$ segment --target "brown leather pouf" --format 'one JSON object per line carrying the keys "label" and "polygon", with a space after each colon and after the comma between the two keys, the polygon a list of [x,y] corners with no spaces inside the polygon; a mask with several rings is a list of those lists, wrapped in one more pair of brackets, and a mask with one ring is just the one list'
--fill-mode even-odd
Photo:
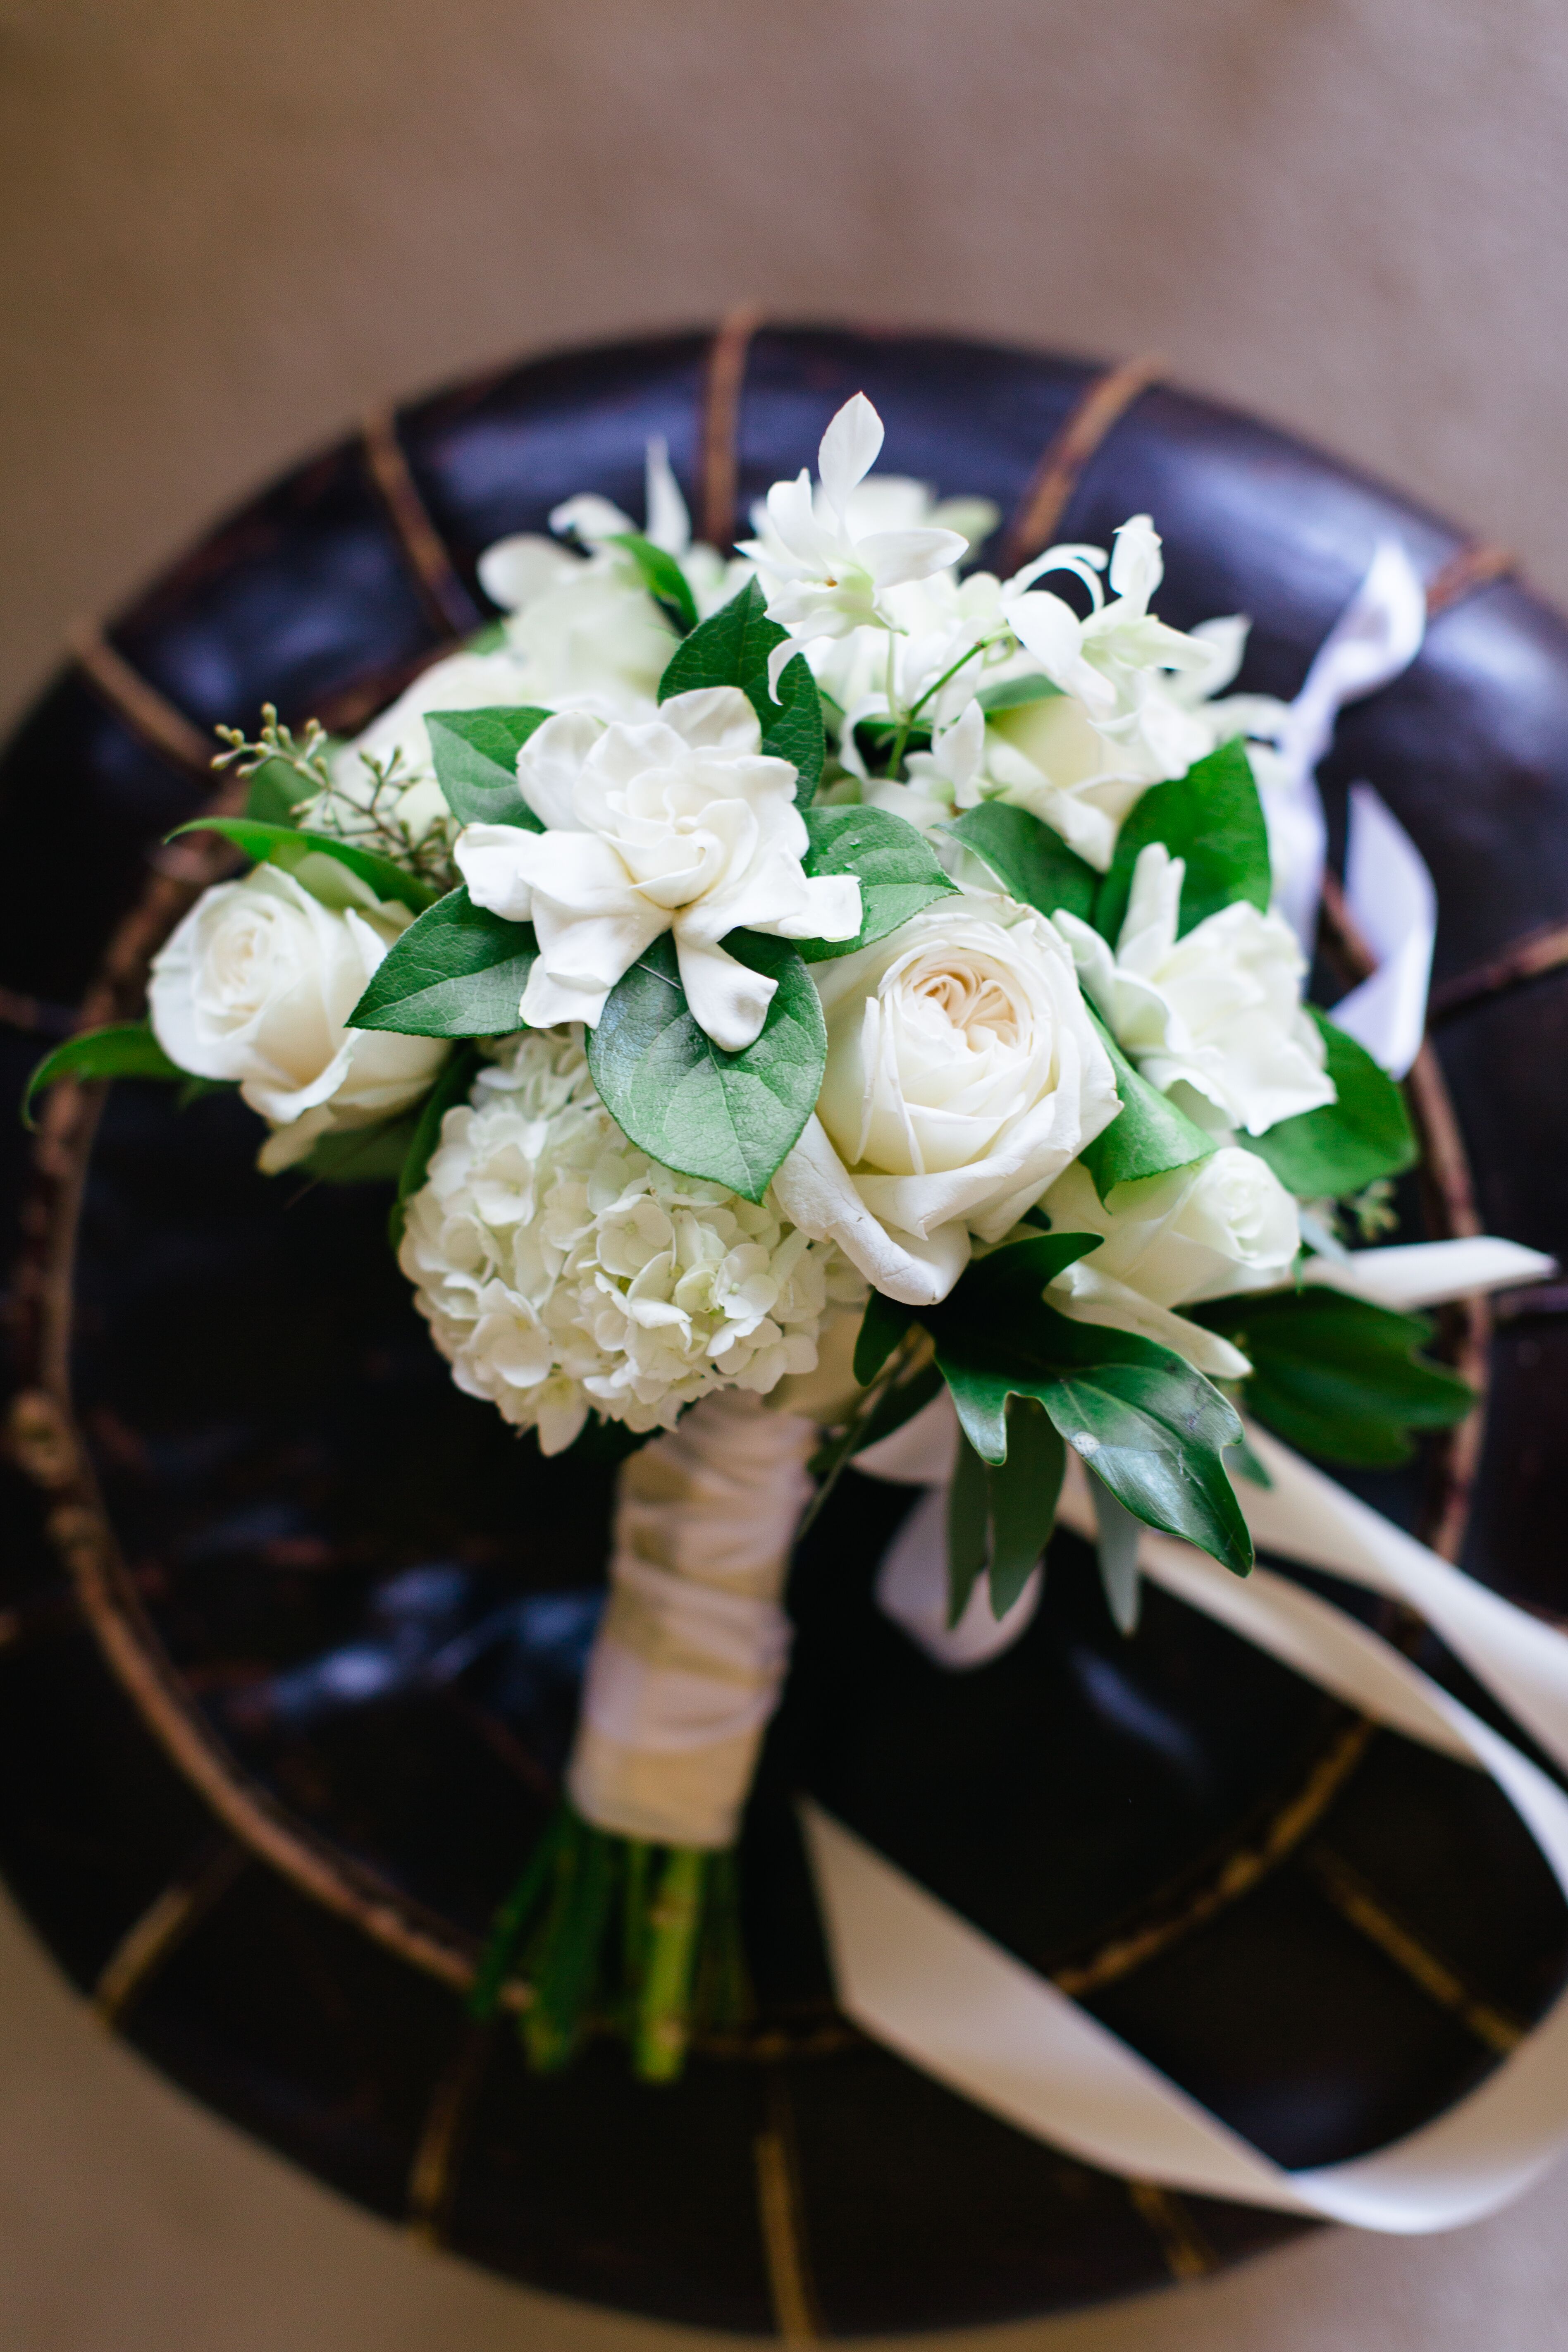
{"label": "brown leather pouf", "polygon": [[[698,2053],[678,2087],[640,2087],[609,2040],[561,2078],[530,2078],[510,2030],[471,2028],[462,2003],[489,1915],[552,1806],[601,1582],[610,1469],[587,1453],[547,1464],[447,1381],[385,1247],[384,1196],[259,1178],[255,1122],[237,1103],[129,1084],[55,1093],[35,1153],[13,1128],[5,1166],[17,1250],[11,1482],[0,1618],[0,1864],[63,1967],[153,2063],[344,2192],[492,2266],[566,2294],[689,2322],[804,2336],[960,2325],[1036,2313],[1198,2273],[1293,2233],[1281,2217],[1097,2174],[996,2122],[856,2034],[835,2012],[791,1802],[805,1788],[1288,2165],[1340,2159],[1412,2127],[1478,2080],[1550,2000],[1568,1964],[1568,1916],[1524,1830],[1484,1779],[1381,1732],[1157,1591],[1133,1642],[1114,1634],[1083,1549],[1061,1536],[1031,1633],[983,1673],[942,1675],[871,1606],[871,1572],[910,1494],[850,1475],[801,1550],[791,1591],[797,1659],[748,1820],[742,1865],[756,2029]],[[1407,1208],[1432,1234],[1485,1229],[1568,1254],[1568,633],[1486,550],[1283,436],[1123,370],[952,341],[754,326],[538,360],[405,408],[268,488],[73,655],[0,761],[11,868],[28,877],[0,940],[0,1045],[13,1094],[46,1044],[87,1018],[137,1014],[146,958],[215,867],[209,848],[158,845],[211,796],[210,730],[276,700],[286,719],[352,728],[486,614],[476,558],[584,488],[639,511],[644,444],[662,434],[702,530],[722,541],[769,482],[810,462],[826,418],[862,388],[887,421],[886,467],[1000,505],[993,565],[1150,511],[1166,540],[1165,618],[1252,614],[1245,687],[1289,696],[1384,534],[1400,536],[1429,579],[1433,626],[1412,671],[1346,717],[1323,781],[1338,840],[1348,780],[1372,779],[1431,864],[1440,897],[1435,1035],[1411,1081],[1426,1160]],[[1450,1312],[1443,1338],[1488,1389],[1485,1418],[1364,1492],[1485,1580],[1549,1614],[1566,1605],[1558,1486],[1568,1440],[1568,1290],[1517,1296],[1505,1320]],[[1353,971],[1356,950],[1331,904],[1324,968]],[[1398,1628],[1429,1668],[1469,1688],[1418,1627]]]}

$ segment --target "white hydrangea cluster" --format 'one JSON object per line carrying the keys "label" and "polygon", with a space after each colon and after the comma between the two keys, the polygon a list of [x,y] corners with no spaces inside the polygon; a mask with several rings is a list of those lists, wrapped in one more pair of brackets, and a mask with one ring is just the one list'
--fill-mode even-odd
{"label": "white hydrangea cluster", "polygon": [[592,1410],[640,1432],[672,1426],[682,1408],[710,1391],[731,1386],[766,1394],[785,1376],[816,1369],[818,1332],[831,1306],[860,1302],[866,1288],[831,1242],[813,1242],[777,1214],[716,1184],[675,1174],[632,1146],[602,1104],[589,1075],[578,1025],[518,1034],[480,1074],[468,1103],[447,1112],[424,1188],[410,1201],[399,1260],[459,1388],[490,1401],[516,1426],[534,1428],[547,1455],[570,1445]]}

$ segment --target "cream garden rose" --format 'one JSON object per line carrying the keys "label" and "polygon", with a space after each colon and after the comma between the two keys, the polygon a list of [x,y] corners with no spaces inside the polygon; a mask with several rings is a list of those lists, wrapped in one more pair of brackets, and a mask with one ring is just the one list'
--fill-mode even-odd
{"label": "cream garden rose", "polygon": [[1084,987],[1132,1062],[1161,1092],[1173,1092],[1205,1122],[1260,1135],[1283,1119],[1334,1102],[1321,1034],[1301,1004],[1307,963],[1284,917],[1237,899],[1177,937],[1184,862],[1152,842],[1137,857],[1126,914],[1114,953],[1091,926],[1066,913],[1058,920],[1071,945]]}
{"label": "cream garden rose", "polygon": [[242,1098],[273,1128],[258,1162],[269,1173],[296,1162],[328,1130],[379,1124],[423,1096],[450,1048],[445,1041],[346,1028],[347,1019],[393,941],[413,919],[406,907],[380,902],[337,863],[322,856],[321,887],[340,903],[327,906],[292,876],[269,864],[205,892],[153,961],[148,992],[150,1021],[160,1045],[181,1068],[200,1077],[238,1082]]}
{"label": "cream garden rose", "polygon": [[536,834],[516,826],[479,824],[464,829],[455,859],[476,903],[511,920],[534,922],[540,950],[521,1002],[521,1021],[536,1027],[574,1019],[595,1026],[612,987],[655,939],[671,930],[688,1003],[700,1026],[724,1050],[741,1051],[758,1036],[777,983],[742,965],[720,944],[738,926],[792,939],[852,939],[861,925],[860,891],[854,876],[807,877],[801,865],[810,841],[795,800],[796,771],[763,751],[758,717],[739,688],[724,687],[675,696],[647,723],[605,725],[587,713],[562,714],[542,724],[519,754],[521,793],[549,830]]}
{"label": "cream garden rose", "polygon": [[1300,1247],[1297,1204],[1261,1159],[1245,1149],[1226,1145],[1194,1166],[1114,1187],[1106,1204],[1082,1165],[1070,1166],[1049,1191],[1043,1204],[1056,1231],[1102,1234],[1100,1248],[1067,1270],[1051,1287],[1050,1302],[1079,1319],[1132,1330],[1174,1349],[1211,1376],[1240,1378],[1250,1369],[1245,1357],[1227,1341],[1173,1311],[1206,1299],[1282,1285]]}
{"label": "cream garden rose", "polygon": [[1068,950],[1047,919],[999,895],[966,892],[936,901],[881,942],[813,968],[829,1031],[826,1067],[816,1112],[774,1178],[773,1195],[802,1230],[834,1239],[876,1287],[910,1306],[930,1305],[945,1297],[969,1260],[973,1237],[996,1242],[1119,1109],[1111,1066],[1080,996]]}

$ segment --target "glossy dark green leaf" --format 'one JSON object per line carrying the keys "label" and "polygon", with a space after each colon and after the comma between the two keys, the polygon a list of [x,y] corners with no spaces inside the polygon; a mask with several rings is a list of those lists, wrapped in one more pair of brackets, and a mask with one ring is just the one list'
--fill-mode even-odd
{"label": "glossy dark green leaf", "polygon": [[540,832],[543,825],[522,796],[517,775],[518,753],[551,712],[532,705],[428,713],[426,721],[437,778],[450,809],[462,824],[496,823]]}
{"label": "glossy dark green leaf", "polygon": [[812,840],[803,867],[809,876],[854,874],[861,883],[862,925],[855,939],[838,942],[807,940],[792,942],[805,961],[833,960],[889,935],[937,898],[956,894],[956,887],[942,870],[932,849],[916,828],[898,815],[865,806],[806,811],[805,819]]}
{"label": "glossy dark green leaf", "polygon": [[978,1322],[958,1327],[944,1322],[942,1310],[928,1311],[942,1370],[967,1439],[983,1459],[997,1465],[1006,1460],[1008,1398],[1035,1397],[1060,1433],[1137,1518],[1194,1543],[1238,1574],[1251,1565],[1251,1541],[1226,1471],[1223,1453],[1242,1435],[1237,1414],[1217,1390],[1173,1352],[1136,1335],[1073,1320],[1039,1301],[1027,1328],[987,1336]]}
{"label": "glossy dark green leaf", "polygon": [[1100,877],[1048,827],[1027,810],[999,801],[988,801],[966,811],[941,829],[954,837],[985,864],[1007,894],[1049,916],[1063,908],[1089,922],[1092,918]]}
{"label": "glossy dark green leaf", "polygon": [[961,1433],[953,1475],[949,1488],[946,1518],[948,1583],[947,1623],[951,1629],[963,1617],[979,1577],[985,1566],[989,1532],[989,1488],[985,1465]]}
{"label": "glossy dark green leaf", "polygon": [[310,831],[291,824],[262,822],[248,818],[203,817],[176,827],[169,839],[196,830],[213,830],[234,843],[255,864],[271,863],[297,877],[303,886],[331,903],[354,904],[352,893],[338,900],[327,891],[333,867],[343,869],[384,902],[405,905],[416,912],[430,907],[437,893],[389,859],[331,835]]}
{"label": "glossy dark green leaf", "polygon": [[20,1108],[24,1123],[32,1126],[32,1106],[37,1094],[66,1076],[87,1080],[128,1076],[178,1080],[187,1076],[163,1052],[147,1023],[111,1024],[79,1033],[63,1042],[38,1063],[28,1078]]}
{"label": "glossy dark green leaf", "polygon": [[1248,1409],[1289,1443],[1322,1458],[1365,1467],[1394,1466],[1411,1457],[1411,1430],[1451,1425],[1465,1417],[1475,1401],[1468,1383],[1420,1354],[1432,1335],[1425,1320],[1394,1313],[1325,1286],[1311,1285],[1298,1290],[1223,1299],[1185,1310],[1233,1340],[1255,1367],[1245,1391]]}
{"label": "glossy dark green leaf", "polygon": [[289,1173],[335,1185],[396,1181],[416,1127],[415,1118],[411,1116],[376,1126],[330,1131],[319,1137],[304,1159],[292,1164]]}
{"label": "glossy dark green leaf", "polygon": [[519,1003],[538,950],[532,925],[510,922],[474,905],[465,887],[442,897],[395,940],[350,1016],[348,1026],[419,1035],[461,1038],[510,1034],[521,1026]]}
{"label": "glossy dark green leaf", "polygon": [[855,1382],[867,1389],[874,1382],[916,1318],[915,1310],[873,1289],[867,1306],[855,1347],[852,1370]]}
{"label": "glossy dark green leaf", "polygon": [[1182,778],[1152,786],[1140,798],[1121,828],[1110,869],[1100,887],[1093,920],[1104,938],[1115,945],[1126,913],[1133,869],[1142,849],[1156,841],[1186,862],[1178,923],[1182,934],[1239,898],[1266,910],[1269,905],[1271,880],[1266,824],[1244,744],[1237,738],[1197,762]]}
{"label": "glossy dark green leaf", "polygon": [[1138,1557],[1142,1523],[1092,1471],[1088,1472],[1088,1483],[1096,1519],[1096,1549],[1098,1568],[1110,1614],[1120,1631],[1127,1636],[1135,1632],[1140,1615],[1141,1579]]}
{"label": "glossy dark green leaf", "polygon": [[990,1528],[988,1549],[989,1597],[993,1616],[1000,1620],[1019,1598],[1052,1533],[1066,1463],[1066,1450],[1061,1435],[1037,1402],[1015,1398],[1008,1408],[1008,1452],[1004,1465],[985,1467]]}
{"label": "glossy dark green leaf", "polygon": [[737,930],[722,942],[729,954],[778,982],[762,1033],[743,1052],[725,1053],[706,1035],[687,1006],[671,934],[663,933],[618,982],[586,1044],[591,1074],[607,1108],[628,1137],[651,1157],[684,1173],[720,1182],[758,1202],[815,1108],[826,1059],[826,1028],[819,998],[798,955],[789,944],[766,935]]}
{"label": "glossy dark green leaf", "polygon": [[689,583],[675,558],[639,533],[616,533],[611,542],[623,548],[632,559],[649,594],[684,635],[697,628],[699,616]]}
{"label": "glossy dark green leaf", "polygon": [[1363,1047],[1313,1007],[1308,1008],[1325,1041],[1328,1074],[1338,1091],[1334,1103],[1280,1122],[1261,1136],[1237,1138],[1265,1160],[1288,1190],[1305,1199],[1344,1198],[1381,1177],[1395,1175],[1415,1163],[1418,1147],[1401,1088]]}
{"label": "glossy dark green leaf", "polygon": [[1121,1109],[1079,1155],[1102,1202],[1117,1185],[1193,1165],[1216,1149],[1215,1140],[1131,1066],[1107,1027],[1090,1012],[1112,1063]]}
{"label": "glossy dark green leaf", "polygon": [[797,803],[808,807],[821,775],[824,755],[822,707],[816,682],[804,656],[794,656],[782,671],[777,702],[769,695],[767,677],[769,656],[786,633],[767,618],[763,591],[754,578],[721,610],[699,625],[673,653],[659,683],[658,698],[661,703],[678,694],[721,686],[737,686],[752,703],[762,727],[763,751],[792,764],[798,772]]}
{"label": "glossy dark green leaf", "polygon": [[1046,699],[1058,697],[1063,690],[1041,674],[1013,678],[981,688],[975,698],[986,713],[994,714],[1031,705]]}
{"label": "glossy dark green leaf", "polygon": [[397,1175],[397,1195],[389,1217],[389,1238],[395,1251],[401,1241],[406,1203],[424,1184],[430,1160],[440,1141],[442,1123],[447,1110],[467,1098],[481,1060],[474,1045],[463,1044],[456,1047],[424,1101],[408,1136]]}

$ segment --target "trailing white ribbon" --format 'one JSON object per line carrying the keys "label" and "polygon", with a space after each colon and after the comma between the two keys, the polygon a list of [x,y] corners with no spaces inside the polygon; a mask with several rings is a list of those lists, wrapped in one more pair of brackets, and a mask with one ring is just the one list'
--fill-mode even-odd
{"label": "trailing white ribbon", "polygon": [[1380,541],[1364,579],[1321,645],[1298,696],[1287,709],[1277,734],[1275,757],[1258,762],[1259,784],[1268,825],[1276,899],[1309,956],[1312,954],[1327,843],[1326,822],[1315,771],[1329,749],[1341,709],[1377,690],[1405,669],[1420,649],[1426,625],[1426,593],[1406,552],[1397,541]]}
{"label": "trailing white ribbon", "polygon": [[[1527,2188],[1568,2144],[1568,1993],[1477,2090],[1403,2141],[1347,2163],[1293,2172],[1272,2162],[1107,2029],[815,1806],[803,1809],[841,2005],[867,2031],[991,2112],[1087,2161],[1166,2185],[1399,2233],[1436,2231],[1482,2217]],[[1552,1759],[1568,1769],[1568,1639],[1453,1568],[1260,1430],[1248,1436],[1273,1485],[1237,1488],[1259,1549],[1337,1575],[1415,1609]],[[1532,1763],[1370,1629],[1266,1568],[1240,1580],[1184,1543],[1145,1532],[1138,1565],[1155,1582],[1389,1728],[1489,1772],[1510,1798],[1568,1896],[1568,1797]],[[1490,1236],[1468,1242],[1364,1252],[1321,1276],[1400,1307],[1541,1276],[1552,1262]],[[939,1618],[946,1586],[943,1495],[925,1496],[889,1549],[877,1583],[883,1608],[944,1664],[970,1666],[1005,1644],[957,1643]],[[950,1476],[956,1428],[945,1399],[858,1461],[876,1474],[918,1484]],[[1096,1521],[1082,1468],[1071,1455],[1059,1517],[1092,1540]],[[994,1629],[1014,1639],[1037,1606],[1037,1593]]]}

